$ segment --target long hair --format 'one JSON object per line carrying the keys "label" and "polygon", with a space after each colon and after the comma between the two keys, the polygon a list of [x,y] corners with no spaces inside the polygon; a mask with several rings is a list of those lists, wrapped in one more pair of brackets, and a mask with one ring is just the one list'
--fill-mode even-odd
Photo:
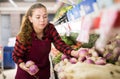
{"label": "long hair", "polygon": [[46,10],[46,8],[43,4],[39,3],[36,3],[32,5],[28,10],[23,17],[22,22],[20,29],[20,32],[18,33],[19,41],[23,44],[25,44],[31,41],[32,40],[31,33],[33,32],[33,28],[32,24],[29,19],[29,16],[33,17],[32,16],[33,10],[37,8],[45,8]]}

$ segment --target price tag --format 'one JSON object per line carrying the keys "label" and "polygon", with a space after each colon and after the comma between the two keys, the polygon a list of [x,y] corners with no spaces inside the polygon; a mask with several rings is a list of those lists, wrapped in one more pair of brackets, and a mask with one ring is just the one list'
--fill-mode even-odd
{"label": "price tag", "polygon": [[110,31],[113,26],[113,24],[114,24],[117,17],[117,11],[116,10],[112,10],[108,9],[104,11],[103,10],[102,18],[101,16],[100,27],[99,25],[100,29],[100,36],[101,34],[104,35],[108,35]]}
{"label": "price tag", "polygon": [[108,9],[103,11],[100,23],[100,24],[99,28],[100,26],[99,31],[100,37],[99,38],[96,42],[96,44],[95,44],[97,49],[103,49],[105,46],[108,40],[109,39],[111,39],[109,38],[117,32],[113,32],[112,30],[114,29],[114,26],[113,26],[117,17],[117,10]]}
{"label": "price tag", "polygon": [[77,41],[85,43],[88,43],[89,41],[89,35],[90,29],[92,25],[92,20],[90,16],[86,16],[83,20],[83,21],[80,32],[77,38]]}
{"label": "price tag", "polygon": [[93,6],[95,2],[96,4],[96,0],[84,0],[78,4],[81,6],[79,7],[83,6],[85,13],[86,14],[90,14],[88,13],[94,12],[94,6]]}

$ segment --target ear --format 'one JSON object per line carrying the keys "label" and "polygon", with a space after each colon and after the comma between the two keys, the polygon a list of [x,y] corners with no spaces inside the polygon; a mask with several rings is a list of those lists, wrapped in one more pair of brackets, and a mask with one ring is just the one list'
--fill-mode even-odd
{"label": "ear", "polygon": [[30,16],[28,16],[29,19],[32,24],[32,17]]}

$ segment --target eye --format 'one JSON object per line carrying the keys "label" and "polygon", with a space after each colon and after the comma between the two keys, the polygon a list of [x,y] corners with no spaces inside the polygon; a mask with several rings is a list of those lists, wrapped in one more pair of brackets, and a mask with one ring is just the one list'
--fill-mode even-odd
{"label": "eye", "polygon": [[36,19],[39,19],[41,17],[36,17]]}
{"label": "eye", "polygon": [[43,18],[47,18],[47,16],[43,16]]}

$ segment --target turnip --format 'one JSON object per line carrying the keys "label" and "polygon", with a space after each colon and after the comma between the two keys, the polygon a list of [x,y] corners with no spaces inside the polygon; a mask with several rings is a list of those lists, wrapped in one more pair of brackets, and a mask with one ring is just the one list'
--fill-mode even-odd
{"label": "turnip", "polygon": [[116,41],[117,46],[120,47],[120,39]]}
{"label": "turnip", "polygon": [[67,55],[63,54],[62,53],[61,60],[67,59],[65,58],[68,58]]}
{"label": "turnip", "polygon": [[30,61],[27,61],[25,65],[27,65],[25,66],[29,68],[30,66],[35,64],[32,60],[28,60]]}
{"label": "turnip", "polygon": [[98,54],[96,50],[95,52],[95,48],[91,48],[93,49],[89,49],[89,52],[92,56],[97,57],[98,57]]}
{"label": "turnip", "polygon": [[113,57],[114,59],[112,60],[117,61],[120,55],[120,47],[116,47],[115,49],[114,47],[113,53]]}
{"label": "turnip", "polygon": [[98,53],[94,51],[93,53],[92,51],[92,56],[97,57],[98,57]]}
{"label": "turnip", "polygon": [[90,53],[84,57],[88,58],[92,57],[92,54]]}
{"label": "turnip", "polygon": [[87,58],[88,59],[92,59],[90,60],[96,61],[98,57],[92,57],[94,56]]}
{"label": "turnip", "polygon": [[35,75],[39,70],[37,66],[38,65],[32,65],[29,67],[29,71],[31,75]]}
{"label": "turnip", "polygon": [[86,57],[79,57],[78,60],[80,62],[84,62],[86,59]]}
{"label": "turnip", "polygon": [[84,49],[82,48],[78,50],[79,56],[82,57],[87,56],[89,54],[87,49]]}
{"label": "turnip", "polygon": [[66,64],[70,61],[66,58],[63,60],[64,64]]}
{"label": "turnip", "polygon": [[112,55],[112,53],[108,52],[104,55],[104,58],[108,60],[109,59],[111,59]]}
{"label": "turnip", "polygon": [[73,57],[72,58],[71,57],[69,61],[71,61],[69,62],[73,64],[77,63],[77,59]]}
{"label": "turnip", "polygon": [[88,59],[83,62],[90,64],[95,64],[95,63],[92,59]]}
{"label": "turnip", "polygon": [[101,57],[100,57],[96,60],[95,64],[98,65],[105,65],[106,63],[106,59]]}

